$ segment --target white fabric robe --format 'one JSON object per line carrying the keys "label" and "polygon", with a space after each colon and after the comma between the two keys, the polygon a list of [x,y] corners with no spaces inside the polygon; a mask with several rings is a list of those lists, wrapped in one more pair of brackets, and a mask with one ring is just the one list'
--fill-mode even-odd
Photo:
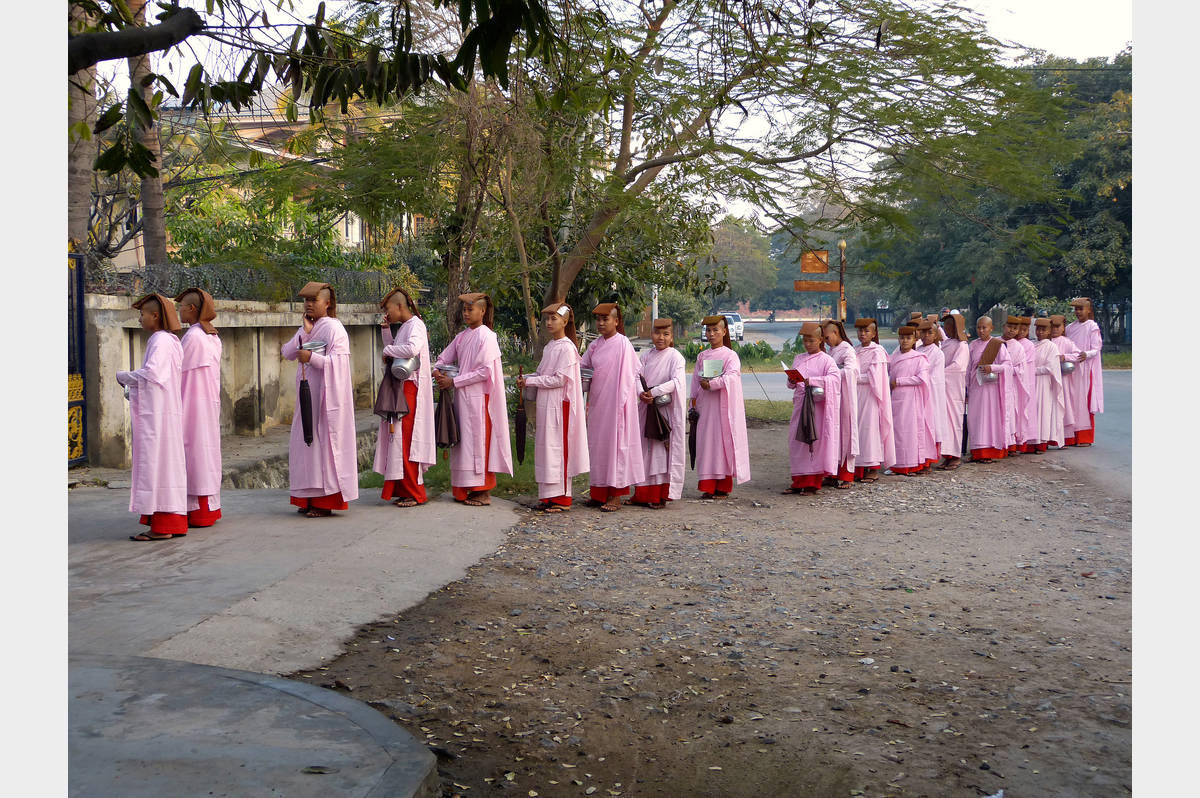
{"label": "white fabric robe", "polygon": [[[572,495],[572,478],[589,470],[589,453],[580,370],[581,359],[575,344],[570,338],[564,337],[547,342],[536,372],[526,378],[526,384],[537,389],[535,404],[535,478],[538,483],[540,500]],[[567,456],[563,457],[564,422],[566,426]],[[564,416],[563,401],[569,402],[569,414]]]}
{"label": "white fabric robe", "polygon": [[182,514],[187,513],[187,474],[183,444],[181,384],[182,346],[175,333],[159,330],[152,334],[147,343],[142,367],[133,371],[117,371],[117,382],[130,388],[130,396],[132,467],[129,511],[141,515],[151,515],[156,512]]}
{"label": "white fabric robe", "polygon": [[[671,346],[662,350],[651,348],[641,354],[642,375],[654,396],[669,396],[671,401],[659,407],[671,423],[671,435],[669,441],[664,442],[642,437],[645,478],[639,485],[669,484],[668,498],[679,501],[682,493],[687,452],[686,429],[686,410],[687,402],[685,360],[680,352]],[[639,425],[644,431],[649,405],[639,400]]]}

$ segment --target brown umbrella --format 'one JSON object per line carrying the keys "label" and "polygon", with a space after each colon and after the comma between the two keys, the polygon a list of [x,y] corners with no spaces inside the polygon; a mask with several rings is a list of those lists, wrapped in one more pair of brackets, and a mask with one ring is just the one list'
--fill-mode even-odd
{"label": "brown umbrella", "polygon": [[[644,431],[644,436],[653,440],[669,441],[672,430],[669,422],[663,415],[660,407],[652,401],[648,407]],[[639,377],[645,392],[650,390],[644,376]]]}
{"label": "brown umbrella", "polygon": [[[518,387],[517,392],[518,396],[515,414],[515,434],[516,454],[519,464],[523,464],[526,448],[527,426],[527,417],[524,405],[524,392]],[[523,367],[519,367],[519,379],[523,378]]]}

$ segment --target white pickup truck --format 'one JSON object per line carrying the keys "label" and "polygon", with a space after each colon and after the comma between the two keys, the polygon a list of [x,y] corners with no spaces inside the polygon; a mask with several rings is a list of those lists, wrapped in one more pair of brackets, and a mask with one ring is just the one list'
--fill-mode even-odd
{"label": "white pickup truck", "polygon": [[744,323],[738,312],[734,311],[726,311],[722,310],[717,313],[726,317],[731,337],[739,342],[744,340]]}

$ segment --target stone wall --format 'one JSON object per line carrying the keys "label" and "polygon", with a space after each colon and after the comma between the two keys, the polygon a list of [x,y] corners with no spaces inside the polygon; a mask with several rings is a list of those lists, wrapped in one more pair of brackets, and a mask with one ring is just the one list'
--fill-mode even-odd
{"label": "stone wall", "polygon": [[[282,359],[280,347],[294,335],[300,323],[303,302],[271,303],[216,299],[216,324],[222,341],[221,434],[260,435],[273,426],[290,423],[294,409],[297,362]],[[89,294],[85,296],[86,330],[86,388],[89,461],[91,465],[124,468],[130,466],[130,429],[128,404],[115,377],[116,371],[140,368],[149,334],[141,329],[130,297]],[[356,407],[371,407],[382,373],[382,343],[378,322],[378,306],[371,304],[338,304],[338,316],[349,334]]]}

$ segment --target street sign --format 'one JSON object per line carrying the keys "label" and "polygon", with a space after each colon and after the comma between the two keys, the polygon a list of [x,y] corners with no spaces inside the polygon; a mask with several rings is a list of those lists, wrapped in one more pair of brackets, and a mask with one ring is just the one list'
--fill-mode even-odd
{"label": "street sign", "polygon": [[839,292],[838,283],[835,281],[796,280],[794,280],[794,291]]}
{"label": "street sign", "polygon": [[829,268],[829,252],[826,250],[803,251],[801,258],[801,272],[807,274],[823,274],[828,272]]}

